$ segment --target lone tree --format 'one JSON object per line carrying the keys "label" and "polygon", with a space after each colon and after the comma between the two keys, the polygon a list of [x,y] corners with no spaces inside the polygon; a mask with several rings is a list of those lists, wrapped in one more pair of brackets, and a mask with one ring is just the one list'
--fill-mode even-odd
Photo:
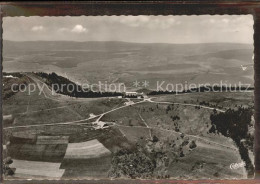
{"label": "lone tree", "polygon": [[185,156],[182,150],[180,153],[180,157],[184,157]]}
{"label": "lone tree", "polygon": [[197,146],[194,140],[192,140],[189,146],[190,149],[193,149],[197,147]]}
{"label": "lone tree", "polygon": [[5,176],[9,176],[7,175],[12,176],[14,173],[14,171],[8,166],[13,163],[13,159],[12,161],[11,157],[8,157],[4,159],[3,162],[3,172]]}
{"label": "lone tree", "polygon": [[159,141],[158,137],[154,135],[153,138],[152,142],[153,141],[154,142],[158,142]]}

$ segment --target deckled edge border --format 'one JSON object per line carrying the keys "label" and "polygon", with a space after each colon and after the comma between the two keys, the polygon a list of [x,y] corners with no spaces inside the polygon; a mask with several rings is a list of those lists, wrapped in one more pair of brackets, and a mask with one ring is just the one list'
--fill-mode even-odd
{"label": "deckled edge border", "polygon": [[[201,0],[194,1],[188,0],[178,0],[180,1],[156,2],[141,1],[137,2],[131,1],[125,2],[105,1],[101,2],[97,1],[87,2],[46,2],[6,3],[0,3],[0,23],[1,45],[0,43],[1,55],[0,59],[1,65],[0,78],[2,83],[2,65],[3,58],[2,54],[3,48],[3,17],[28,16],[106,16],[135,15],[198,15],[244,15],[251,14],[254,18],[254,68],[255,90],[254,94],[255,102],[255,162],[257,171],[256,174],[256,179],[259,179],[260,171],[260,161],[257,155],[260,157],[260,85],[260,7],[260,3],[255,0],[247,1],[237,0],[217,2]],[[260,180],[234,179],[225,179],[215,180],[211,179],[193,180],[184,179],[180,180],[143,180],[119,179],[114,180],[105,178],[106,179],[65,179],[59,180],[47,179],[27,180],[23,179],[7,180],[3,180],[2,169],[1,167],[1,182],[10,183],[65,183],[121,183],[192,183],[243,183],[247,184],[254,183],[260,183]],[[1,159],[0,163],[2,166],[2,145],[0,151],[1,155]],[[2,116],[1,117],[0,128],[2,132]],[[1,132],[0,141],[2,144],[2,134]],[[2,105],[0,108],[1,115],[2,113]],[[1,84],[0,90],[2,91],[2,84]]]}

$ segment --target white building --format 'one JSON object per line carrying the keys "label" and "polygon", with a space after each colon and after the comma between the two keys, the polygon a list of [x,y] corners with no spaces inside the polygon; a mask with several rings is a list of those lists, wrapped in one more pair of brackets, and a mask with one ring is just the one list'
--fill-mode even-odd
{"label": "white building", "polygon": [[128,96],[137,96],[138,93],[136,92],[125,92],[125,95]]}
{"label": "white building", "polygon": [[108,124],[106,122],[100,121],[98,121],[93,124],[95,124],[94,128],[97,130],[98,129],[104,129],[109,128]]}
{"label": "white building", "polygon": [[125,95],[127,97],[137,97],[142,98],[144,94],[143,93],[133,92],[125,92],[124,96]]}

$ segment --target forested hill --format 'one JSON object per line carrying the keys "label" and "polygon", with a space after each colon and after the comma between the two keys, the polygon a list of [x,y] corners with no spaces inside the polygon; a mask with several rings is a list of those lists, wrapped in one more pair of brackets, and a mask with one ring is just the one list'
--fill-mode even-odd
{"label": "forested hill", "polygon": [[54,73],[47,74],[49,73],[40,72],[38,73],[33,73],[35,74],[42,78],[47,85],[53,90],[58,93],[65,95],[72,96],[70,97],[85,98],[90,98],[105,97],[120,96],[123,94],[116,92],[94,92],[89,89],[84,89],[82,86],[75,83],[64,77],[60,76],[53,72]]}

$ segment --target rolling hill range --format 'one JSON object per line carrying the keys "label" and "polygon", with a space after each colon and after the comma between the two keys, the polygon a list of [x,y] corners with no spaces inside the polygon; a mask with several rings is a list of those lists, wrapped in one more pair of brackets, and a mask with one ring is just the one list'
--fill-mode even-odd
{"label": "rolling hill range", "polygon": [[73,81],[81,83],[97,83],[98,81],[112,83],[124,83],[130,89],[136,89],[133,85],[133,81],[149,81],[149,89],[156,89],[157,81],[163,81],[175,84],[188,82],[197,84],[204,83],[218,83],[222,81],[233,85],[239,82],[246,83],[253,85],[253,63],[252,59],[253,51],[253,45],[246,44],[224,43],[184,44],[169,44],[157,43],[151,44],[118,42],[82,42],[60,41],[46,41],[22,42],[4,41],[3,48],[3,56],[4,60],[3,65],[4,71],[9,72],[21,71],[28,72],[32,71],[53,72],[66,77],[68,76]]}

